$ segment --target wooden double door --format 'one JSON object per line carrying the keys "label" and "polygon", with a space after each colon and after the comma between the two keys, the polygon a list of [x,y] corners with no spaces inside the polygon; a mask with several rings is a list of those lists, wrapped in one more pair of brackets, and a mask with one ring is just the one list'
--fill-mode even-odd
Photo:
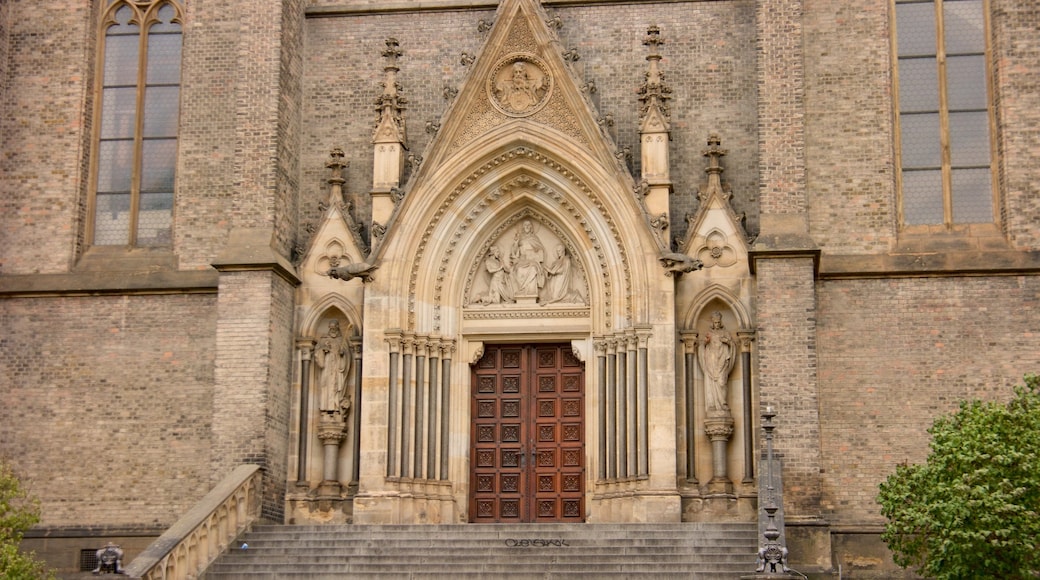
{"label": "wooden double door", "polygon": [[530,345],[486,345],[484,355],[472,368],[471,386],[470,522],[584,522],[585,455],[584,390],[584,368],[569,344],[534,344]]}

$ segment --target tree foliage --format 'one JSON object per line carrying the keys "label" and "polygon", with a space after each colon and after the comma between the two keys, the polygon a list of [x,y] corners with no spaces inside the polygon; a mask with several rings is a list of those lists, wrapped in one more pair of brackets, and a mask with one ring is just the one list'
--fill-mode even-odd
{"label": "tree foliage", "polygon": [[25,531],[39,521],[40,511],[39,501],[24,489],[9,463],[0,458],[0,578],[15,580],[35,580],[55,577],[46,568],[44,564],[35,558],[34,554],[19,551],[19,545]]}
{"label": "tree foliage", "polygon": [[1040,577],[1040,376],[1027,374],[1024,386],[1014,387],[1015,396],[1008,402],[963,401],[957,412],[938,418],[928,432],[933,436],[926,464],[900,466],[880,486],[881,513],[888,519],[882,538],[893,552],[895,562],[902,567],[913,567],[922,575],[942,579],[994,578],[1021,579]]}

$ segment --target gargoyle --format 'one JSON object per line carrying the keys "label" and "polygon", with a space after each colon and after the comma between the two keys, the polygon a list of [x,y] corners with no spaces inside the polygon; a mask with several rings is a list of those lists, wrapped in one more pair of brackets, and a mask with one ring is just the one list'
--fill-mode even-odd
{"label": "gargoyle", "polygon": [[328,275],[332,278],[348,281],[354,278],[359,278],[364,282],[371,281],[372,273],[379,267],[365,262],[354,262],[342,266],[334,267],[329,270]]}
{"label": "gargoyle", "polygon": [[703,263],[699,260],[682,253],[675,252],[663,253],[659,259],[666,271],[666,275],[679,275],[703,268]]}

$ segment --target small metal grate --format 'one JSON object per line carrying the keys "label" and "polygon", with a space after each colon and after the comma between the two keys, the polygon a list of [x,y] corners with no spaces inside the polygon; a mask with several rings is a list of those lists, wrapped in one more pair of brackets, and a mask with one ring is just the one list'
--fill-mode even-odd
{"label": "small metal grate", "polygon": [[93,571],[97,566],[98,561],[96,553],[98,549],[94,548],[89,549],[80,549],[80,560],[79,571]]}

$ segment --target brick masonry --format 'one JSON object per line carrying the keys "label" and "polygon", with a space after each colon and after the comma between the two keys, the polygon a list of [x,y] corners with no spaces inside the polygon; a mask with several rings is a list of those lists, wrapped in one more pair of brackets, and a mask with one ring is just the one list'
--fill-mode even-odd
{"label": "brick masonry", "polygon": [[33,492],[44,499],[42,526],[86,526],[169,525],[210,489],[209,466],[198,458],[208,457],[212,444],[215,294],[188,294],[161,296],[50,297],[0,300],[0,378],[0,453],[15,460]]}
{"label": "brick masonry", "polygon": [[822,511],[830,522],[847,525],[881,522],[876,505],[877,484],[903,462],[922,462],[927,455],[927,429],[936,416],[955,410],[959,401],[967,398],[1004,399],[1011,395],[1010,385],[1022,384],[1022,375],[1040,370],[1037,341],[1040,336],[1040,280],[1035,275],[986,278],[909,278],[824,282],[819,289],[819,360]]}
{"label": "brick masonry", "polygon": [[[894,277],[883,266],[906,245],[898,226],[892,141],[889,0],[817,0],[633,2],[553,2],[549,8],[562,19],[561,47],[578,49],[577,76],[595,82],[597,112],[614,116],[613,139],[633,151],[632,173],[638,175],[637,92],[646,68],[644,38],[649,23],[662,28],[662,68],[672,89],[672,236],[682,236],[706,162],[701,155],[708,132],[718,131],[729,154],[723,161],[735,208],[756,232],[764,216],[804,216],[804,236],[824,254],[819,278],[807,256],[759,259],[755,280],[755,370],[760,401],[778,407],[778,435],[793,519],[818,517],[847,529],[877,529],[876,485],[898,462],[923,460],[927,425],[963,397],[1003,398],[1025,372],[1040,370],[1040,286],[1035,265],[993,275],[1008,253],[1028,266],[1040,249],[1040,64],[1039,15],[1033,0],[990,0],[999,185],[997,242],[985,247],[963,242],[962,233],[945,234],[918,259],[943,258],[943,269],[915,272],[911,261]],[[116,280],[142,274],[115,258],[82,274],[98,2],[72,0],[42,15],[36,0],[0,2],[0,338],[0,454],[14,458],[44,501],[44,527],[159,527],[169,524],[237,462],[260,462],[267,470],[263,511],[278,519],[287,475],[294,292],[291,284],[268,269],[225,270],[205,292],[177,294],[161,284],[141,294],[95,294],[81,283],[106,272]],[[307,241],[327,194],[325,161],[331,147],[343,147],[350,163],[344,189],[361,224],[370,213],[371,139],[386,37],[401,41],[400,73],[410,151],[422,156],[433,138],[424,128],[447,110],[443,87],[458,88],[467,76],[459,54],[479,52],[478,21],[495,17],[489,3],[452,2],[453,10],[387,11],[388,3],[329,0],[189,0],[186,4],[177,194],[171,271],[206,271],[226,249],[233,230],[262,229],[282,258]],[[852,256],[883,265],[838,280],[825,271],[829,259]],[[42,294],[7,292],[31,278],[37,290],[49,283],[51,273],[63,281]],[[961,275],[965,247],[974,252],[970,277]]]}

